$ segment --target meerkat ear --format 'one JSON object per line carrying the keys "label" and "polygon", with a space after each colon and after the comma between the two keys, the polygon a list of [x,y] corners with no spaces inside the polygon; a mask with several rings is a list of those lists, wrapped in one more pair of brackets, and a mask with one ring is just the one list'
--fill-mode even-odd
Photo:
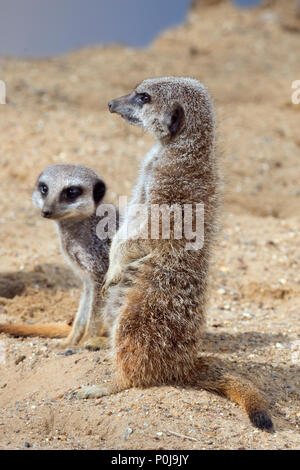
{"label": "meerkat ear", "polygon": [[104,196],[106,192],[106,187],[105,183],[102,180],[98,180],[95,184],[93,190],[93,195],[94,201],[97,205],[100,201]]}
{"label": "meerkat ear", "polygon": [[177,104],[176,104],[172,111],[167,115],[166,122],[171,135],[172,136],[173,136],[177,133],[181,126],[184,118],[184,111],[181,105]]}

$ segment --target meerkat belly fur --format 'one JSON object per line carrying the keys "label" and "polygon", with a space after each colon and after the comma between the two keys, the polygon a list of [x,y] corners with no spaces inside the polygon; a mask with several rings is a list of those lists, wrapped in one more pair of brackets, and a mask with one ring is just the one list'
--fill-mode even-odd
{"label": "meerkat belly fur", "polygon": [[79,307],[74,319],[72,329],[67,325],[48,324],[44,325],[0,325],[0,330],[11,334],[24,335],[35,335],[55,337],[68,337],[60,343],[63,346],[77,345],[80,341],[88,347],[93,348],[104,347],[107,341],[103,336],[106,332],[102,325],[101,314],[103,303],[100,293],[106,271],[108,267],[108,258],[110,239],[101,240],[96,233],[96,228],[99,221],[96,211],[106,192],[105,182],[91,169],[81,166],[63,164],[51,166],[45,169],[39,177],[32,198],[34,204],[41,209],[41,216],[55,221],[60,241],[62,253],[76,275],[81,279],[83,286]]}
{"label": "meerkat belly fur", "polygon": [[201,250],[185,249],[188,241],[184,235],[180,240],[174,236],[175,226],[171,221],[169,239],[155,239],[139,237],[123,239],[124,225],[130,218],[130,212],[113,239],[109,257],[109,266],[103,291],[108,296],[103,316],[112,331],[112,351],[115,369],[115,378],[109,386],[84,387],[76,393],[82,398],[97,397],[117,392],[132,387],[147,387],[162,384],[176,384],[201,388],[218,393],[231,399],[244,407],[254,425],[262,429],[271,430],[273,426],[264,398],[250,382],[230,374],[211,357],[197,357],[197,345],[204,322],[208,272],[211,247],[216,229],[216,219],[218,203],[218,170],[214,151],[215,125],[213,107],[206,88],[196,80],[187,78],[168,77],[144,80],[132,93],[109,102],[109,111],[119,114],[130,123],[139,125],[154,136],[157,142],[144,161],[130,206],[134,203],[146,205],[148,212],[153,205],[180,205],[184,213],[184,205],[204,204],[204,242]]}

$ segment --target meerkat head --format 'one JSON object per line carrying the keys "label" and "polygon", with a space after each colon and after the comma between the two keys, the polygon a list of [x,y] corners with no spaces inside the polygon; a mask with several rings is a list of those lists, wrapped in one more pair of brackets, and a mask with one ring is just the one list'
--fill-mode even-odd
{"label": "meerkat head", "polygon": [[149,132],[157,139],[163,141],[177,140],[182,137],[186,138],[199,136],[205,138],[213,139],[214,129],[214,120],[212,104],[208,93],[205,87],[195,79],[179,77],[165,77],[161,78],[147,79],[140,84],[130,93],[122,97],[110,101],[108,105],[110,112],[119,114],[128,122],[134,124],[139,125]]}
{"label": "meerkat head", "polygon": [[61,164],[50,166],[45,169],[38,178],[32,197],[33,202],[35,206],[41,209],[41,215],[46,218],[57,220],[76,218],[80,219],[88,217],[94,214],[98,205],[105,195],[106,189],[105,183],[102,180],[92,169],[81,166]]}

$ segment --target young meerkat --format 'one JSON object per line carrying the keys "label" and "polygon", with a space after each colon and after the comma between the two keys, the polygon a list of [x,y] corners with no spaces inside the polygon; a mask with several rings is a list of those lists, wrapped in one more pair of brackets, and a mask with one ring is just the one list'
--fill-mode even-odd
{"label": "young meerkat", "polygon": [[108,258],[110,239],[101,240],[96,233],[96,228],[100,218],[96,215],[96,211],[106,192],[106,186],[102,179],[92,170],[83,166],[62,164],[51,166],[45,169],[38,178],[32,198],[34,205],[41,209],[41,215],[56,222],[62,253],[76,275],[81,279],[83,286],[80,303],[71,328],[67,325],[59,325],[54,323],[43,325],[0,325],[0,330],[15,335],[35,335],[50,337],[68,337],[60,343],[63,347],[76,345],[80,342],[90,348],[106,347],[107,338],[103,337],[106,333],[102,323],[101,314],[103,303],[100,293],[104,277],[108,267]]}
{"label": "young meerkat", "polygon": [[[103,291],[108,295],[103,314],[104,319],[111,329],[113,358],[116,371],[113,382],[105,386],[82,387],[76,394],[79,398],[98,397],[114,393],[133,387],[147,387],[165,384],[174,384],[205,389],[226,396],[244,407],[252,423],[260,429],[272,430],[273,426],[266,401],[252,383],[231,374],[213,358],[197,356],[200,333],[205,321],[205,308],[210,251],[216,228],[216,217],[218,202],[218,170],[214,151],[215,123],[212,103],[205,87],[196,80],[188,78],[167,77],[144,80],[132,93],[109,102],[109,110],[120,115],[130,123],[139,125],[154,136],[156,144],[144,160],[127,214],[112,242],[109,267]],[[148,221],[148,233],[152,229],[150,213],[154,205],[180,206],[183,216],[187,211],[186,205],[204,204],[204,238],[202,248],[187,249],[191,237],[184,235],[177,240],[175,217],[170,222],[170,239],[163,239],[161,229],[158,238],[145,237],[145,226]],[[146,216],[143,223],[137,222],[135,236],[125,238],[126,223],[136,222],[131,210],[134,204],[143,204],[146,209]],[[196,211],[192,212],[192,227],[196,224]]]}

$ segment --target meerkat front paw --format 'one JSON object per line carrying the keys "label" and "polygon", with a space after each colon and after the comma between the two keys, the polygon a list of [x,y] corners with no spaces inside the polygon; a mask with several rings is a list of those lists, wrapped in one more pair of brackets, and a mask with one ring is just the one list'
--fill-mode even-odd
{"label": "meerkat front paw", "polygon": [[101,296],[104,297],[107,291],[110,286],[115,285],[120,281],[121,277],[121,267],[118,268],[120,269],[115,269],[107,272],[107,274],[105,278],[105,281],[101,289]]}
{"label": "meerkat front paw", "polygon": [[119,282],[120,278],[120,277],[114,279],[109,281],[105,281],[105,282],[101,289],[100,294],[102,298],[104,298],[109,288],[110,287],[117,284]]}

